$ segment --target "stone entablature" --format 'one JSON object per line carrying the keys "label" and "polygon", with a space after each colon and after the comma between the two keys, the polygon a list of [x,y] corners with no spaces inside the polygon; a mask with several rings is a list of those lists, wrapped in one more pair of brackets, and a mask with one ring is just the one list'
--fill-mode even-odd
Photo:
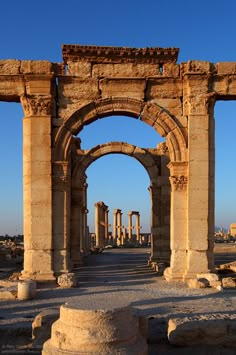
{"label": "stone entablature", "polygon": [[178,56],[179,48],[147,48],[137,48],[119,47],[97,46],[71,45],[63,44],[62,49],[63,59],[66,64],[70,61],[83,61],[95,63],[116,63],[114,64],[123,63],[149,63],[162,64],[166,62],[176,63]]}

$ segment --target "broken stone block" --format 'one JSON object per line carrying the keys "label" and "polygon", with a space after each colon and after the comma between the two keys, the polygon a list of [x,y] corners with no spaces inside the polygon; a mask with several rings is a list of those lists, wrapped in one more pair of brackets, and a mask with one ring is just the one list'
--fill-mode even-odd
{"label": "broken stone block", "polygon": [[209,285],[209,281],[206,279],[203,278],[199,279],[189,279],[187,282],[189,288],[207,288]]}
{"label": "broken stone block", "polygon": [[57,280],[58,285],[63,288],[67,288],[76,287],[77,285],[77,278],[75,273],[67,273],[59,276]]}
{"label": "broken stone block", "polygon": [[43,311],[36,316],[32,324],[32,337],[34,346],[40,346],[42,347],[44,342],[50,338],[51,334],[51,327],[54,322],[59,318],[59,308],[51,308],[53,309],[48,309]]}
{"label": "broken stone block", "polygon": [[222,286],[222,282],[219,280],[213,280],[209,282],[210,287],[217,288],[215,289],[221,290]]}
{"label": "broken stone block", "polygon": [[197,316],[197,315],[189,317],[170,319],[168,325],[168,338],[171,344],[181,346],[207,345],[235,346],[236,338],[236,334],[235,330],[236,324],[236,314],[226,314],[219,313],[215,314],[204,314]]}
{"label": "broken stone block", "polygon": [[217,274],[213,273],[199,273],[201,274],[197,274],[197,279],[201,279],[203,278],[209,281],[209,282],[213,281],[217,281],[219,280],[219,276]]}
{"label": "broken stone block", "polygon": [[11,300],[15,300],[17,296],[17,287],[16,285],[14,286],[0,288],[0,299]]}
{"label": "broken stone block", "polygon": [[227,277],[222,279],[222,284],[223,288],[235,288],[236,286],[236,279],[235,279],[231,277]]}

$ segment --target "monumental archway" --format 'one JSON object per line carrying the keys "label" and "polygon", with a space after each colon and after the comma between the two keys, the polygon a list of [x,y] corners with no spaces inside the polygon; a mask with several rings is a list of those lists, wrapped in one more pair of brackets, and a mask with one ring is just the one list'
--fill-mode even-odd
{"label": "monumental archway", "polygon": [[84,220],[87,209],[86,193],[87,185],[85,182],[86,170],[93,162],[102,157],[109,154],[123,154],[131,157],[137,160],[143,166],[150,178],[150,186],[151,214],[151,260],[156,261],[170,263],[170,194],[168,194],[170,188],[169,175],[169,171],[166,167],[169,161],[169,157],[168,150],[165,143],[160,143],[156,149],[151,148],[149,149],[142,148],[123,142],[111,142],[101,145],[99,145],[87,151],[82,150],[78,147],[73,153],[72,175],[71,206],[71,216],[72,216],[70,232],[72,260],[73,264],[77,264],[80,257],[80,249],[85,250],[87,245],[86,240],[87,236],[85,230],[80,230],[84,224],[80,222]]}
{"label": "monumental archway", "polygon": [[139,119],[153,127],[158,133],[165,137],[170,159],[171,207],[170,228],[171,266],[164,274],[167,280],[182,280],[213,269],[214,205],[214,129],[213,107],[216,100],[236,99],[236,63],[212,63],[196,60],[185,63],[177,64],[178,48],[125,48],[70,45],[63,45],[63,63],[53,63],[46,61],[3,60],[0,64],[0,100],[22,102],[25,116],[23,120],[24,133],[23,137],[24,159],[23,183],[24,187],[24,226],[25,248],[23,278],[31,278],[47,280],[54,279],[57,273],[71,271],[70,248],[70,231],[71,197],[72,159],[76,136],[85,125],[103,117],[117,115],[126,115]]}

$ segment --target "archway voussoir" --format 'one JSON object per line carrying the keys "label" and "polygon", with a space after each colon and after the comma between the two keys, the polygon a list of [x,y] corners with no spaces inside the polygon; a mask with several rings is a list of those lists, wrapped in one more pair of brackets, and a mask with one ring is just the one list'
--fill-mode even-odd
{"label": "archway voussoir", "polygon": [[139,117],[142,111],[143,107],[143,102],[139,100],[127,97],[112,97],[113,107],[114,114],[118,115],[119,114],[124,114],[125,111],[127,111],[127,114],[132,117],[137,118]]}

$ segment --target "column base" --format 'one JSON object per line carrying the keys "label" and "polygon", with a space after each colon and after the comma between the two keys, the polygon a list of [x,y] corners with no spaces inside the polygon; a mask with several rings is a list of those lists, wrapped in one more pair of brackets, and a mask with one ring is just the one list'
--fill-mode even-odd
{"label": "column base", "polygon": [[207,274],[212,273],[212,270],[207,269],[206,271],[202,271],[202,269],[199,273],[199,271],[188,271],[184,274],[183,278],[185,282],[186,281],[190,279],[195,279],[197,278],[197,274]]}
{"label": "column base", "polygon": [[19,276],[19,280],[28,280],[45,281],[55,281],[56,279],[56,278],[53,272],[43,273],[34,273],[28,272],[23,270],[20,277]]}
{"label": "column base", "polygon": [[165,280],[169,282],[172,281],[184,281],[184,270],[183,272],[179,271],[175,271],[170,267],[169,267],[165,269],[164,274]]}

